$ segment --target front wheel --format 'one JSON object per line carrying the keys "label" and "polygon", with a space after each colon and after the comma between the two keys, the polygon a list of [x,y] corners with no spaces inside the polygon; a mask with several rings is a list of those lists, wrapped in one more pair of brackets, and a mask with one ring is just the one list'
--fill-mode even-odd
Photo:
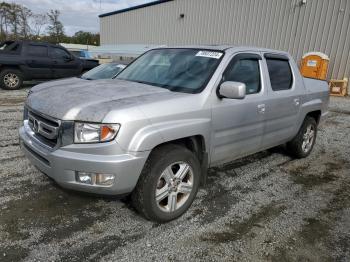
{"label": "front wheel", "polygon": [[135,189],[132,194],[132,201],[135,208],[147,218],[159,222],[166,222],[174,219],[182,215],[191,205],[198,191],[200,179],[200,165],[198,160],[192,152],[182,146],[174,145],[166,145],[155,150],[147,161]]}
{"label": "front wheel", "polygon": [[316,140],[317,130],[317,124],[314,118],[310,117],[306,117],[298,133],[295,138],[288,143],[287,142],[287,147],[291,154],[296,157],[298,158],[302,158],[306,157],[310,154],[312,150]]}
{"label": "front wheel", "polygon": [[0,86],[4,89],[10,90],[14,90],[18,89],[22,86],[23,80],[23,76],[21,72],[21,71],[14,69],[4,69],[0,74]]}

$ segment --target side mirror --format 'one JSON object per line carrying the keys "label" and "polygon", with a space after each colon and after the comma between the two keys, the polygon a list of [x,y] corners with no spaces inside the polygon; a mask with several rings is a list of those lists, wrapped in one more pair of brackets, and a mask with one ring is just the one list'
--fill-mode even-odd
{"label": "side mirror", "polygon": [[68,61],[67,62],[74,60],[73,56],[71,54],[70,56],[66,56],[64,57],[64,61]]}
{"label": "side mirror", "polygon": [[240,99],[244,99],[246,94],[246,86],[245,84],[240,82],[226,81],[221,84],[219,88],[219,94],[221,98]]}

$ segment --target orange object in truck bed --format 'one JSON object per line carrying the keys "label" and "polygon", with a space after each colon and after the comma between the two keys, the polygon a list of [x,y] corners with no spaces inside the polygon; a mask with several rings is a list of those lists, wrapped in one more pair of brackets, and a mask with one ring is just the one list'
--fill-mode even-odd
{"label": "orange object in truck bed", "polygon": [[303,76],[306,77],[324,80],[326,79],[327,75],[329,61],[329,57],[326,55],[322,53],[318,52],[310,52],[303,55],[301,65],[300,71]]}

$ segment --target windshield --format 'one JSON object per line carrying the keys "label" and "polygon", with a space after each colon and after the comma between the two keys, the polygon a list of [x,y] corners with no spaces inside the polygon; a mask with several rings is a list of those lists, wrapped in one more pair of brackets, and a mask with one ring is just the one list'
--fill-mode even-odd
{"label": "windshield", "polygon": [[70,51],[70,53],[79,58],[80,56],[81,58],[81,51]]}
{"label": "windshield", "polygon": [[125,68],[125,65],[119,64],[102,64],[90,70],[82,75],[81,78],[89,80],[104,79],[111,79],[115,76],[124,68]]}
{"label": "windshield", "polygon": [[166,88],[172,91],[192,93],[197,93],[202,91],[210,79],[220,62],[223,55],[223,53],[219,51],[213,51],[194,49],[158,49],[149,51],[136,60],[118,75],[116,78],[119,79],[142,83],[156,86]]}

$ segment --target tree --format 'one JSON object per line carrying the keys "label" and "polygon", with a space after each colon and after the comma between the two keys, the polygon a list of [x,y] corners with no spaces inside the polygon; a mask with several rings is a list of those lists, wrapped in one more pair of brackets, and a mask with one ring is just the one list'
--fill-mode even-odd
{"label": "tree", "polygon": [[48,21],[49,19],[49,24],[47,28],[48,34],[53,38],[56,43],[59,43],[61,38],[64,36],[64,29],[63,25],[59,19],[60,11],[58,10],[49,10],[51,11],[47,13]]}
{"label": "tree", "polygon": [[15,39],[17,39],[19,35],[19,34],[21,19],[20,15],[22,6],[18,5],[13,3],[14,4],[10,4],[10,9],[9,7],[7,15],[8,19],[8,22],[12,30],[11,30]]}
{"label": "tree", "polygon": [[24,6],[17,4],[13,4],[15,3],[10,4],[5,2],[0,2],[0,28],[1,40],[5,40],[7,38],[15,38],[13,39],[22,38],[28,38],[30,34],[30,19],[32,15],[31,10]]}
{"label": "tree", "polygon": [[[64,33],[64,28],[62,23],[59,19],[60,13],[58,10],[51,10],[46,14],[35,14],[28,8],[22,5],[13,3],[9,3],[2,1],[0,4],[0,41],[21,39],[25,39],[45,41],[53,43],[57,43],[61,42],[70,43],[94,45],[99,45],[100,41],[98,33],[94,33],[81,31],[76,32],[74,36],[66,36]],[[44,28],[46,28],[46,34],[44,34]]]}
{"label": "tree", "polygon": [[100,40],[99,39],[99,35],[98,33],[94,33],[82,31],[78,31],[72,36],[70,41],[73,43],[78,44],[95,45],[99,45]]}
{"label": "tree", "polygon": [[37,38],[41,35],[43,27],[47,24],[48,21],[47,16],[46,14],[34,14],[32,17],[32,34]]}
{"label": "tree", "polygon": [[1,2],[0,5],[0,35],[1,41],[6,39],[6,37],[8,34],[8,29],[9,11],[11,7],[11,5],[5,2]]}
{"label": "tree", "polygon": [[74,38],[74,42],[75,42],[83,44],[89,44],[91,40],[91,33],[89,32],[79,31],[75,33],[73,37]]}
{"label": "tree", "polygon": [[19,14],[20,20],[19,19],[20,32],[20,36],[24,38],[28,38],[29,35],[31,30],[29,23],[30,18],[34,15],[33,14],[31,10],[26,7],[22,6],[21,7],[19,10]]}

